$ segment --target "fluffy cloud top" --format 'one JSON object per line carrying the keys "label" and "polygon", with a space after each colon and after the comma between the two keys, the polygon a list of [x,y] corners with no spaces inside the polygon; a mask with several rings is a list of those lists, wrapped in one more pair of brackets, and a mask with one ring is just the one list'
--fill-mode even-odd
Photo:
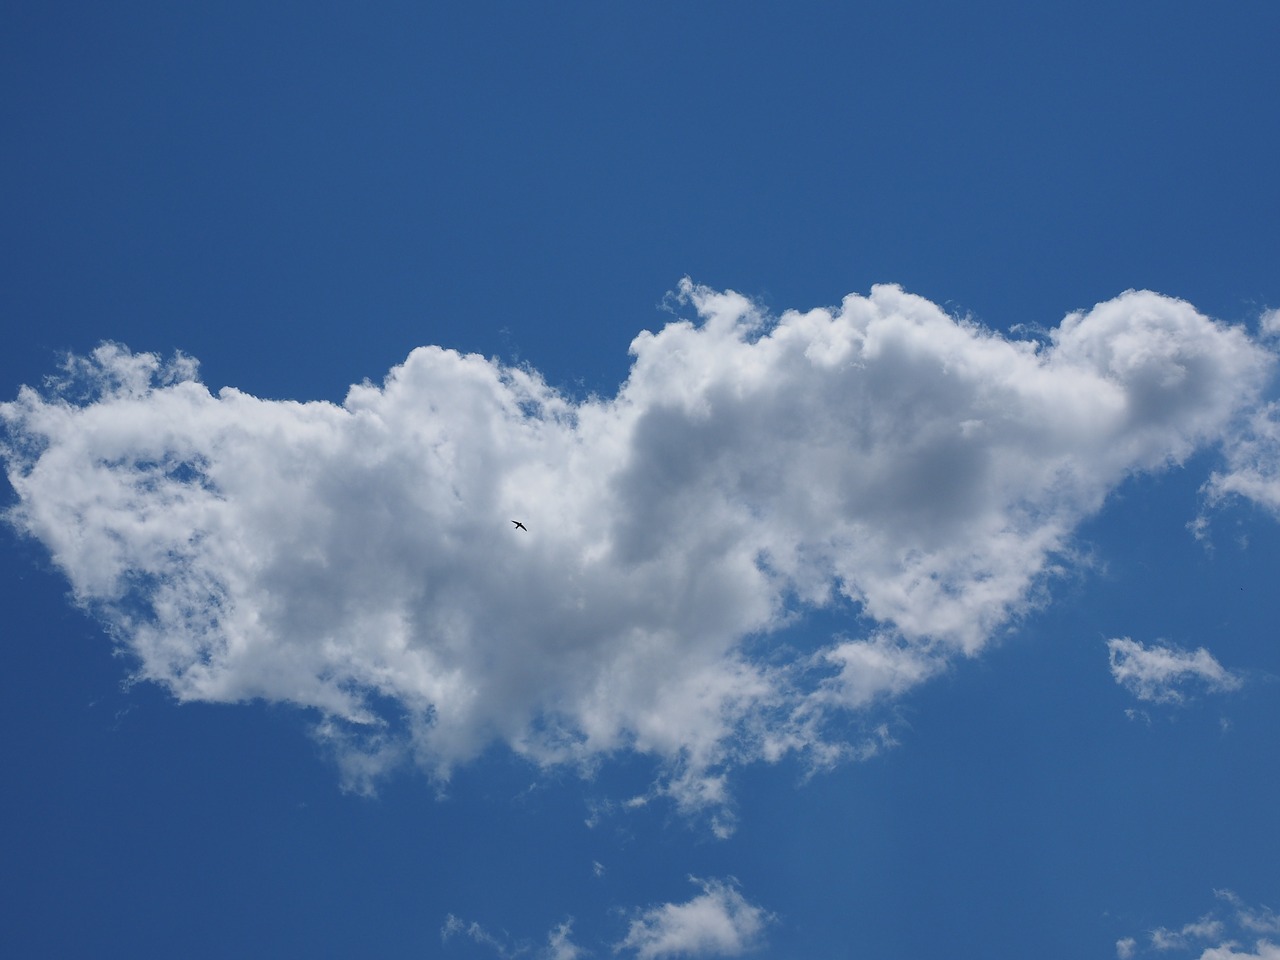
{"label": "fluffy cloud top", "polygon": [[[725,766],[802,749],[830,759],[840,748],[823,742],[823,717],[905,691],[957,654],[972,655],[1027,605],[1079,523],[1129,474],[1166,467],[1218,438],[1260,392],[1271,358],[1240,330],[1213,322],[1182,301],[1135,291],[1064,319],[1044,343],[1006,339],[891,285],[847,297],[839,307],[767,317],[745,298],[684,283],[681,294],[698,316],[635,338],[633,369],[615,397],[571,401],[532,373],[437,347],[418,348],[380,384],[354,385],[342,405],[262,400],[229,387],[211,394],[185,356],[168,361],[108,344],[69,364],[61,381],[2,405],[9,478],[19,497],[8,518],[47,546],[81,604],[97,614],[147,678],[182,700],[231,701],[261,698],[317,709],[356,786],[405,756],[442,775],[496,740],[540,763],[589,762],[623,748],[643,751],[669,764],[671,792],[691,806],[723,801]],[[760,641],[802,611],[840,598],[857,604],[865,620],[818,650],[782,656]]]}
{"label": "fluffy cloud top", "polygon": [[1168,646],[1154,644],[1149,647],[1128,638],[1117,638],[1107,641],[1111,672],[1116,681],[1141,700],[1166,703],[1178,703],[1184,699],[1183,687],[1198,683],[1210,691],[1223,692],[1237,689],[1243,684],[1241,678],[1227,670],[1203,647],[1191,652]]}
{"label": "fluffy cloud top", "polygon": [[615,947],[615,951],[630,950],[640,960],[656,960],[666,957],[738,956],[756,947],[770,916],[761,908],[747,902],[733,884],[717,881],[695,881],[702,886],[703,892],[686,903],[676,904],[669,903],[648,909],[631,923],[627,936]]}

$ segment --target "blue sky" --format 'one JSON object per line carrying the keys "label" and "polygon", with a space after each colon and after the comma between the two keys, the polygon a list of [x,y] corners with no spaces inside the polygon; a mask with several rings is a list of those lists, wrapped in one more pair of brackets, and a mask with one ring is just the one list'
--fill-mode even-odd
{"label": "blue sky", "polygon": [[1280,541],[1280,346],[1277,11],[1272,4],[491,4],[466,5],[39,6],[2,12],[0,206],[4,505],[0,945],[8,955],[548,958],[992,956],[1273,960],[1280,955],[1275,570]]}

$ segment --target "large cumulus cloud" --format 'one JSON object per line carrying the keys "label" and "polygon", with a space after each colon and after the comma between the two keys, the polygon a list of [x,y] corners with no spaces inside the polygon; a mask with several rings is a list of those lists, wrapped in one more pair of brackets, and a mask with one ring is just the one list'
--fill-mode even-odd
{"label": "large cumulus cloud", "polygon": [[[621,749],[641,750],[667,763],[669,789],[690,805],[722,801],[726,765],[803,749],[829,759],[843,748],[823,741],[823,718],[908,689],[955,655],[973,655],[1027,605],[1078,523],[1132,472],[1162,469],[1217,438],[1259,395],[1270,357],[1240,330],[1211,321],[1180,300],[1134,291],[1064,320],[1044,341],[1015,341],[958,319],[893,285],[847,297],[839,307],[768,317],[746,298],[684,283],[681,295],[698,316],[635,338],[631,373],[614,398],[567,399],[531,372],[436,347],[418,348],[380,384],[354,385],[342,405],[262,400],[228,387],[211,394],[187,357],[165,360],[110,344],[70,363],[60,382],[2,405],[9,476],[18,496],[9,520],[46,545],[82,602],[136,658],[137,673],[184,700],[235,701],[261,697],[316,709],[334,743],[362,743],[342,755],[353,782],[406,755],[440,774],[498,741],[542,763],[587,763]],[[778,656],[767,636],[802,610],[840,600],[856,604],[864,618],[817,650]]]}

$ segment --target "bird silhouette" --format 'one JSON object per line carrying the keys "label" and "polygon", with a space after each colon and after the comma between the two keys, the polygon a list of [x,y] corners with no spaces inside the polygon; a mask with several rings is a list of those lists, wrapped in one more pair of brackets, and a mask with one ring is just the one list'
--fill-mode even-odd
{"label": "bird silhouette", "polygon": [[516,528],[523,531],[528,532],[526,528],[522,522],[515,520],[510,521],[515,525]]}

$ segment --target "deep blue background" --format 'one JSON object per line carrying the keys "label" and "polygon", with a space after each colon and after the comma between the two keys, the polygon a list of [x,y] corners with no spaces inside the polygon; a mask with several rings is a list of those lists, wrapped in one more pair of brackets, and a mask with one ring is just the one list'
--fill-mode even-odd
{"label": "deep blue background", "polygon": [[[660,303],[681,277],[746,292],[775,310],[818,305],[890,280],[994,326],[1045,324],[1131,287],[1153,287],[1227,320],[1249,322],[1280,299],[1278,7],[1273,3],[1059,4],[332,4],[7,4],[0,12],[0,394],[6,399],[102,339],[198,357],[212,389],[229,383],[261,396],[340,400],[351,382],[380,377],[415,346],[430,342],[531,364],[567,391],[611,393],[626,374],[630,338],[667,320]],[[1273,520],[1241,507],[1217,516],[1211,554],[1186,533],[1211,457],[1165,480],[1133,482],[1082,533],[1097,563],[1052,586],[1053,602],[985,656],[922,688],[889,713],[901,747],[806,782],[793,763],[738,775],[740,833],[719,843],[660,804],[629,814],[615,804],[646,788],[652,769],[621,757],[593,782],[537,773],[498,751],[459,773],[443,799],[421,774],[397,776],[372,800],[343,795],[303,716],[281,707],[177,705],[149,686],[120,687],[129,667],[94,623],[73,610],[40,548],[0,533],[0,950],[11,956],[493,956],[459,936],[439,946],[447,912],[534,946],[571,913],[577,940],[607,954],[635,907],[693,896],[686,874],[739,877],[745,897],[776,913],[770,957],[1113,956],[1115,939],[1200,917],[1218,886],[1276,905],[1279,849],[1270,802],[1278,787],[1274,574],[1280,543]],[[1211,648],[1227,666],[1254,670],[1244,693],[1129,721],[1133,700],[1110,680],[1103,640],[1116,634]],[[589,830],[590,802],[614,803]]]}

